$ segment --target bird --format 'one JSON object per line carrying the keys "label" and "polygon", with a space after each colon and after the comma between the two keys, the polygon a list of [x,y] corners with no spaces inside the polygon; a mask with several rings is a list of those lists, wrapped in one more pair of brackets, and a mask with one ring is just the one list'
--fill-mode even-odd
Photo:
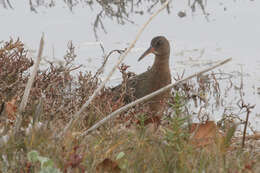
{"label": "bird", "polygon": [[[171,83],[171,75],[169,63],[170,59],[170,44],[166,37],[162,36],[156,36],[151,40],[150,47],[139,57],[138,62],[145,58],[149,54],[154,54],[155,56],[153,64],[148,70],[127,80],[126,83],[126,91],[132,91],[132,96],[133,94],[134,99],[139,99]],[[170,94],[170,90],[168,90],[150,99],[148,103],[150,110],[153,114],[162,114],[163,109],[165,105],[166,101]],[[120,84],[112,89],[112,91],[120,93],[120,88],[122,88],[123,84]],[[128,96],[124,100],[128,103],[134,100]]]}

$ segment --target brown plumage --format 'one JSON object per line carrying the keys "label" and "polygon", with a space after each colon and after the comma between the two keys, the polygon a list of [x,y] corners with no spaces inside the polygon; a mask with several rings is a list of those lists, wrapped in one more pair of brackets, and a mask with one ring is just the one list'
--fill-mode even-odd
{"label": "brown plumage", "polygon": [[[133,90],[133,96],[138,99],[147,95],[171,83],[171,76],[169,64],[170,50],[170,46],[169,42],[164,36],[158,36],[152,39],[150,47],[146,50],[138,60],[139,61],[152,52],[155,56],[155,60],[151,68],[145,72],[141,74],[131,78],[127,81],[126,86],[127,91]],[[155,113],[158,113],[158,111],[161,111],[165,104],[165,100],[169,95],[169,91],[167,91],[154,97],[148,101],[150,110]],[[121,90],[121,85],[119,85],[111,90],[118,92],[122,91]],[[131,99],[125,98],[126,102],[132,101]]]}

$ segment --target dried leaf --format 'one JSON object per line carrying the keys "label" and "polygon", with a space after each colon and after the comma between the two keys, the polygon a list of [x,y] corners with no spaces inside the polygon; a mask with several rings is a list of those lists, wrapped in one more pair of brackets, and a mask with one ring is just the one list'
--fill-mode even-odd
{"label": "dried leaf", "polygon": [[219,130],[214,121],[206,121],[208,122],[201,124],[203,123],[196,123],[192,124],[190,132],[194,134],[191,139],[191,143],[195,145],[197,147],[202,147],[213,143],[217,140],[216,139],[222,136]]}
{"label": "dried leaf", "polygon": [[96,170],[97,173],[120,173],[121,171],[121,170],[116,162],[111,160],[112,159],[105,158],[107,159],[105,159],[100,163],[97,165]]}
{"label": "dried leaf", "polygon": [[16,97],[11,100],[12,101],[6,102],[6,106],[5,108],[8,118],[9,121],[14,121],[16,118],[15,113],[16,115],[17,107],[15,104],[16,102]]}

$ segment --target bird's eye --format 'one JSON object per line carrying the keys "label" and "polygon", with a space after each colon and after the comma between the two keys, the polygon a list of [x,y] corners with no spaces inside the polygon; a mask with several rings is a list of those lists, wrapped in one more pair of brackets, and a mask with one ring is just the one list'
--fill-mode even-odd
{"label": "bird's eye", "polygon": [[161,46],[162,42],[163,41],[159,40],[155,43],[156,48],[157,47]]}

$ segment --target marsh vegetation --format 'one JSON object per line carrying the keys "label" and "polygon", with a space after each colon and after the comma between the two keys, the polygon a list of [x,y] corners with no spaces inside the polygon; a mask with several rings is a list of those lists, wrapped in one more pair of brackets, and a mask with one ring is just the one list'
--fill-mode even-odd
{"label": "marsh vegetation", "polygon": [[[259,133],[249,120],[257,103],[248,101],[245,95],[245,76],[236,77],[226,71],[224,62],[218,69],[210,68],[207,73],[198,73],[188,80],[184,80],[186,76],[185,71],[177,73],[172,80],[177,85],[173,86],[159,127],[155,130],[152,122],[146,121],[150,113],[146,103],[140,103],[122,111],[109,120],[102,121],[125,105],[124,99],[113,100],[113,93],[110,87],[105,85],[97,92],[105,79],[101,76],[108,60],[112,54],[123,55],[127,50],[116,49],[104,54],[104,61],[96,71],[87,70],[81,65],[76,64],[77,57],[77,50],[72,42],[68,43],[61,63],[56,63],[45,58],[45,65],[39,69],[34,67],[41,58],[44,45],[42,36],[39,48],[37,58],[32,59],[29,49],[25,47],[23,40],[17,39],[4,40],[0,42],[0,172],[101,172],[179,172],[260,172]],[[132,13],[144,13],[134,9],[142,5],[142,1],[72,1],[63,1],[72,12],[77,5],[82,4],[91,7],[95,2],[103,8],[95,21],[94,28],[99,26],[105,30],[101,20],[104,16],[114,19],[119,23],[129,22],[127,17]],[[42,7],[51,8],[55,6],[55,1],[45,1],[29,1],[31,10],[36,13],[38,8]],[[121,63],[116,69],[120,72],[124,83],[135,74],[128,70],[128,65]],[[194,0],[187,2],[193,11],[198,6],[206,17],[205,1]],[[162,1],[147,1],[148,5],[147,13],[153,11],[153,5]],[[2,0],[3,8],[13,8],[11,0]],[[132,93],[122,92],[121,98]],[[169,13],[172,7],[168,5],[166,9]],[[210,117],[217,117],[222,117],[215,121]],[[24,95],[28,91],[28,98]],[[219,62],[213,62],[212,66]],[[22,123],[16,123],[20,119]],[[92,128],[98,123],[98,127]],[[92,93],[96,93],[95,98]]]}

